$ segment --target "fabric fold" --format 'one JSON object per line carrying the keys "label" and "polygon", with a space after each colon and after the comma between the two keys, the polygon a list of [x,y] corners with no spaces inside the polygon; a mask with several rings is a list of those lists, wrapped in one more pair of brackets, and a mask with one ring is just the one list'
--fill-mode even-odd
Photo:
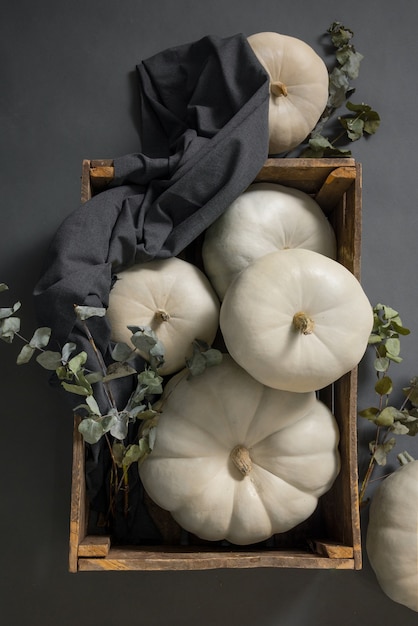
{"label": "fabric fold", "polygon": [[[107,307],[115,273],[133,264],[177,255],[200,235],[252,182],[268,157],[268,125],[269,79],[243,35],[239,34],[225,39],[209,36],[195,42],[166,50],[137,65],[141,101],[141,152],[114,158],[115,176],[112,186],[73,211],[62,223],[51,243],[39,281],[34,290],[34,300],[39,323],[52,329],[51,345],[73,341],[90,356],[86,366],[98,369],[92,349],[75,317],[73,304]],[[89,321],[97,345],[107,363],[110,359],[110,329],[106,318],[93,318]],[[105,397],[100,397],[99,405],[104,412],[107,408]],[[126,384],[121,384],[122,395],[126,395]]]}

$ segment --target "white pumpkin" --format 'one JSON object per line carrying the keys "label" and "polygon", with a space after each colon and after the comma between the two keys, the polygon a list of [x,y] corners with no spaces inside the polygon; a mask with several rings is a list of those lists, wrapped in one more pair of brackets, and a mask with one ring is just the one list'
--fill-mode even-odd
{"label": "white pumpkin", "polygon": [[306,43],[296,38],[273,32],[263,32],[248,36],[248,41],[258,59],[267,72],[270,78],[269,133],[270,137],[269,150],[270,154],[277,154],[294,148],[302,142],[315,127],[327,103],[329,91],[329,75],[326,65],[319,55]]}
{"label": "white pumpkin", "polygon": [[404,465],[384,480],[374,493],[370,507],[366,543],[368,557],[380,585],[385,594],[394,601],[406,606],[414,611],[418,611],[418,459]]}
{"label": "white pumpkin", "polygon": [[302,191],[274,183],[254,183],[230,205],[220,218],[206,231],[202,249],[202,254],[205,271],[221,300],[232,279],[255,259],[268,253],[278,250],[299,247],[310,249],[335,259],[336,255],[336,239],[334,231],[318,203],[310,196]]}
{"label": "white pumpkin", "polygon": [[237,276],[227,290],[220,312],[220,326],[227,349],[234,359],[255,378],[264,384],[275,388],[298,392],[318,390],[333,382],[356,366],[365,352],[373,323],[372,307],[359,282],[350,271],[336,261],[313,251],[302,249],[290,249],[271,253],[257,259]]}
{"label": "white pumpkin", "polygon": [[275,533],[284,532],[306,519],[316,508],[318,498],[330,488],[338,473],[340,465],[338,446],[339,435],[336,421],[326,406],[317,400],[314,393],[294,394],[271,389],[258,383],[236,364],[229,355],[224,355],[222,363],[207,370],[203,375],[189,379],[181,372],[171,379],[163,395],[162,412],[157,425],[155,443],[151,453],[140,466],[140,476],[147,494],[161,507],[171,512],[175,520],[185,529],[207,540],[228,540],[233,543],[243,545],[265,540]]}
{"label": "white pumpkin", "polygon": [[219,301],[207,278],[197,267],[176,257],[158,260],[134,266],[119,273],[118,278],[110,293],[107,315],[111,326],[112,341],[130,343],[131,333],[126,326],[147,326],[152,328],[165,348],[165,362],[159,370],[160,375],[171,374],[185,367],[185,358],[191,356],[192,351],[191,347],[194,340],[199,339],[209,344],[213,342],[219,326]]}

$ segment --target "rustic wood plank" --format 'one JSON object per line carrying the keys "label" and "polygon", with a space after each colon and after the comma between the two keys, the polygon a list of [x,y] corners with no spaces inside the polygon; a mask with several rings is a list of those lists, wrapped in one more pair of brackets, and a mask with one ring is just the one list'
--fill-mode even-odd
{"label": "rustic wood plank", "polygon": [[109,536],[103,536],[87,535],[80,543],[78,549],[78,557],[107,557],[110,549],[111,541]]}
{"label": "rustic wood plank", "polygon": [[255,182],[275,182],[283,185],[297,188],[309,194],[316,195],[319,191],[332,171],[340,167],[355,167],[355,160],[350,158],[322,159],[304,159],[300,158],[290,159],[272,159],[268,159],[256,178]]}
{"label": "rustic wood plank", "polygon": [[327,542],[318,541],[314,541],[313,543],[315,550],[319,555],[327,557],[331,559],[347,559],[345,558],[352,559],[354,550],[352,546],[346,546],[333,542],[325,541]]}
{"label": "rustic wood plank", "polygon": [[90,171],[90,161],[85,159],[82,164],[81,188],[81,202],[84,203],[91,198],[91,194]]}
{"label": "rustic wood plank", "polygon": [[101,167],[113,166],[114,161],[112,160],[114,159],[91,159],[90,162],[92,168]]}
{"label": "rustic wood plank", "polygon": [[174,551],[161,551],[159,547],[155,549],[144,549],[140,548],[124,549],[111,548],[108,557],[103,559],[92,559],[88,558],[79,560],[79,571],[137,570],[145,571],[192,570],[255,568],[269,567],[315,569],[353,569],[353,560],[344,558],[329,559],[313,554],[301,552],[267,552],[261,553],[248,551],[236,552],[188,551],[184,550]]}
{"label": "rustic wood plank", "polygon": [[347,167],[346,165],[335,169],[328,175],[325,181],[315,197],[315,199],[325,213],[328,214],[338,203],[343,195],[353,183],[356,178],[356,170],[355,166]]}
{"label": "rustic wood plank", "polygon": [[100,187],[101,188],[105,186],[114,179],[114,166],[90,166],[90,176],[91,184],[96,188]]}
{"label": "rustic wood plank", "polygon": [[85,469],[84,444],[78,429],[80,418],[76,415],[74,419],[73,444],[72,483],[70,512],[70,528],[69,551],[69,571],[73,573],[78,571],[78,551],[79,545],[86,535],[87,518],[86,507],[85,478]]}

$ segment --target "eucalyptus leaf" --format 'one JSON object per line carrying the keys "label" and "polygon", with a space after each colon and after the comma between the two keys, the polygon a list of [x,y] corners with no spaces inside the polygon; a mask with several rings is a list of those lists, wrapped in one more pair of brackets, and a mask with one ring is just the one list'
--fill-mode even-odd
{"label": "eucalyptus leaf", "polygon": [[71,393],[72,393],[86,397],[90,395],[89,391],[85,389],[85,387],[75,384],[69,383],[65,381],[62,381],[62,385],[65,390]]}
{"label": "eucalyptus leaf", "polygon": [[11,307],[0,308],[0,320],[3,319],[7,318],[11,316],[22,307],[20,302],[17,302]]}
{"label": "eucalyptus leaf", "polygon": [[81,351],[80,353],[75,356],[68,362],[68,366],[71,372],[75,374],[77,374],[85,363],[86,363],[87,359],[87,354],[85,351]]}
{"label": "eucalyptus leaf", "polygon": [[140,465],[142,462],[151,451],[148,441],[148,437],[141,437],[141,438],[137,444],[139,449],[140,455],[139,454],[138,464]]}
{"label": "eucalyptus leaf", "polygon": [[377,425],[387,427],[392,426],[395,420],[395,416],[398,412],[396,408],[392,407],[385,407],[380,413],[374,420]]}
{"label": "eucalyptus leaf", "polygon": [[123,362],[129,360],[135,352],[130,346],[122,342],[117,342],[114,346],[111,352],[111,355],[114,361]]}
{"label": "eucalyptus leaf", "polygon": [[333,22],[327,31],[330,33],[332,41],[335,47],[339,48],[345,46],[352,38],[354,34],[352,30],[344,26],[339,22]]}
{"label": "eucalyptus leaf", "polygon": [[376,371],[381,372],[385,372],[389,369],[390,362],[389,358],[385,357],[380,357],[374,360],[374,367]]}
{"label": "eucalyptus leaf", "polygon": [[89,381],[86,377],[82,369],[74,376],[74,379],[75,383],[81,387],[82,387],[87,391],[88,395],[92,395],[93,394],[93,390],[91,385]]}
{"label": "eucalyptus leaf", "polygon": [[397,363],[401,363],[403,359],[399,356],[397,356],[393,355],[388,352],[387,353],[387,357],[392,361]]}
{"label": "eucalyptus leaf", "polygon": [[127,447],[125,452],[123,458],[122,462],[124,467],[129,467],[133,462],[138,462],[143,454],[143,450],[142,450],[140,445],[136,444],[132,444]]}
{"label": "eucalyptus leaf", "polygon": [[0,283],[0,292],[7,291],[9,288],[7,284],[5,283]]}
{"label": "eucalyptus leaf", "polygon": [[405,336],[410,334],[410,330],[402,325],[402,323],[395,322],[395,320],[392,320],[392,326],[395,332],[396,332],[401,335],[403,335]]}
{"label": "eucalyptus leaf", "polygon": [[67,363],[70,358],[71,354],[75,351],[77,347],[75,343],[73,342],[68,342],[63,346],[62,350],[61,357],[63,363]]}
{"label": "eucalyptus leaf", "polygon": [[22,347],[22,348],[18,356],[16,361],[17,365],[27,364],[31,359],[35,351],[35,348],[31,347],[28,343]]}
{"label": "eucalyptus leaf", "polygon": [[90,318],[95,316],[100,317],[104,317],[106,314],[106,309],[102,307],[94,307],[78,305],[74,307],[76,315],[80,320],[84,321]]}
{"label": "eucalyptus leaf", "polygon": [[391,378],[388,376],[383,376],[376,382],[375,387],[375,391],[380,395],[387,395],[391,393],[393,389],[393,384]]}
{"label": "eucalyptus leaf", "polygon": [[117,439],[121,440],[125,439],[128,433],[128,415],[124,412],[122,412],[117,414],[116,418],[113,421],[112,426],[110,430],[111,435]]}
{"label": "eucalyptus leaf", "polygon": [[413,378],[410,382],[410,386],[405,388],[403,388],[403,393],[408,396],[409,400],[413,406],[414,406],[418,407],[418,380],[417,378]]}
{"label": "eucalyptus leaf", "polygon": [[140,418],[141,420],[145,420],[150,419],[156,416],[158,412],[150,408],[147,409],[144,409],[136,414],[135,416]]}
{"label": "eucalyptus leaf", "polygon": [[370,335],[368,339],[368,344],[370,345],[380,343],[382,340],[381,336],[373,333],[373,334]]}
{"label": "eucalyptus leaf", "polygon": [[113,380],[129,376],[136,374],[136,370],[128,364],[120,362],[110,364],[105,375],[102,380],[106,383]]}
{"label": "eucalyptus leaf", "polygon": [[147,406],[146,404],[140,404],[126,411],[128,412],[130,418],[134,420],[135,419],[139,416],[140,416],[142,420],[145,417],[141,414],[143,414]]}
{"label": "eucalyptus leaf", "polygon": [[186,359],[186,366],[188,369],[191,376],[196,376],[200,375],[209,367],[219,364],[222,360],[222,354],[219,350],[211,348],[203,342],[197,340],[193,342],[193,349],[192,356],[188,359]]}
{"label": "eucalyptus leaf", "polygon": [[383,444],[377,445],[373,453],[373,455],[378,465],[382,466],[386,465],[387,459],[387,455],[394,447],[396,442],[395,438],[391,438],[391,439]]}
{"label": "eucalyptus leaf", "polygon": [[83,438],[86,443],[93,444],[97,443],[105,433],[104,432],[101,422],[93,418],[88,417],[83,419],[80,423],[78,427],[79,432],[82,434]]}
{"label": "eucalyptus leaf", "polygon": [[11,343],[13,341],[15,334],[20,331],[20,318],[16,317],[8,317],[0,320],[0,338],[7,343]]}
{"label": "eucalyptus leaf", "polygon": [[346,129],[347,133],[350,140],[355,141],[359,139],[363,136],[364,124],[363,120],[360,118],[347,118],[349,117],[344,118],[340,117],[339,119],[342,126]]}
{"label": "eucalyptus leaf", "polygon": [[379,409],[376,407],[369,407],[369,408],[361,410],[359,413],[360,416],[369,419],[373,421],[378,413],[379,413]]}
{"label": "eucalyptus leaf", "polygon": [[200,352],[194,352],[192,358],[188,359],[186,362],[187,367],[189,371],[192,376],[196,376],[200,375],[205,371],[206,367],[206,361],[202,353]]}
{"label": "eucalyptus leaf", "polygon": [[92,414],[99,416],[101,416],[101,413],[98,405],[93,395],[90,395],[86,397],[86,402]]}
{"label": "eucalyptus leaf", "polygon": [[395,421],[393,425],[391,427],[391,432],[392,432],[397,435],[402,435],[407,434],[409,433],[409,429],[406,425],[401,423],[400,421]]}
{"label": "eucalyptus leaf", "polygon": [[144,329],[140,329],[135,332],[131,337],[131,341],[135,347],[142,353],[148,356],[151,349],[157,344],[158,340],[154,333]]}
{"label": "eucalyptus leaf", "polygon": [[389,353],[392,357],[395,356],[395,357],[399,356],[400,352],[401,346],[399,338],[395,337],[392,337],[387,339],[386,343],[386,347],[387,353]]}
{"label": "eucalyptus leaf", "polygon": [[360,64],[364,57],[351,46],[344,46],[337,51],[336,55],[337,61],[341,64],[342,68],[346,74],[350,79],[355,79],[359,76]]}
{"label": "eucalyptus leaf", "polygon": [[163,378],[151,369],[147,368],[138,374],[138,380],[140,385],[147,388],[148,392],[151,394],[162,394],[162,389]]}
{"label": "eucalyptus leaf", "polygon": [[35,349],[41,349],[45,348],[48,344],[51,336],[51,329],[48,327],[41,327],[36,329],[29,343],[30,346]]}
{"label": "eucalyptus leaf", "polygon": [[112,451],[113,457],[116,463],[119,467],[122,467],[123,458],[126,450],[126,448],[123,442],[119,441],[114,441],[112,445]]}
{"label": "eucalyptus leaf", "polygon": [[100,420],[101,421],[104,433],[105,433],[109,432],[117,421],[119,413],[116,409],[111,409],[108,414],[101,417]]}
{"label": "eucalyptus leaf", "polygon": [[418,433],[418,419],[412,422],[408,422],[406,425],[408,429],[408,433],[406,433],[410,436],[416,436]]}
{"label": "eucalyptus leaf", "polygon": [[102,382],[103,380],[103,374],[99,371],[95,371],[97,372],[91,372],[85,375],[85,378],[89,383],[91,385],[98,382]]}
{"label": "eucalyptus leaf", "polygon": [[399,315],[398,311],[397,311],[391,307],[380,303],[379,303],[375,306],[376,310],[382,310],[383,314],[386,319],[390,319],[396,317],[400,316]]}
{"label": "eucalyptus leaf", "polygon": [[203,353],[204,356],[206,361],[207,367],[210,367],[218,365],[222,362],[223,357],[222,352],[216,349],[211,348]]}
{"label": "eucalyptus leaf", "polygon": [[36,361],[45,369],[50,370],[57,370],[62,364],[61,357],[61,353],[53,351],[43,351],[36,357]]}

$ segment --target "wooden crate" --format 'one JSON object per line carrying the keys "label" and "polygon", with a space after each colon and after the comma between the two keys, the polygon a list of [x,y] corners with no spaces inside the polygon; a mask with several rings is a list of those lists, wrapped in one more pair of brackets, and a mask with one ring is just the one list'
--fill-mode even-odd
{"label": "wooden crate", "polygon": [[[317,509],[310,518],[291,531],[276,535],[263,547],[227,547],[196,540],[189,545],[133,546],[112,546],[111,537],[87,535],[88,503],[86,499],[84,465],[84,444],[75,420],[74,433],[69,568],[71,572],[83,571],[130,570],[196,570],[222,568],[261,568],[362,569],[358,493],[357,452],[357,367],[320,393],[320,397],[333,412],[340,428],[341,471],[330,491],[320,498]],[[349,158],[335,159],[268,159],[257,177],[257,181],[275,182],[300,189],[314,197],[328,217],[335,230],[338,247],[338,261],[360,279],[361,209],[361,165]],[[112,160],[87,161],[83,161],[82,187],[82,200],[87,201],[91,196],[104,190],[113,176]]]}

